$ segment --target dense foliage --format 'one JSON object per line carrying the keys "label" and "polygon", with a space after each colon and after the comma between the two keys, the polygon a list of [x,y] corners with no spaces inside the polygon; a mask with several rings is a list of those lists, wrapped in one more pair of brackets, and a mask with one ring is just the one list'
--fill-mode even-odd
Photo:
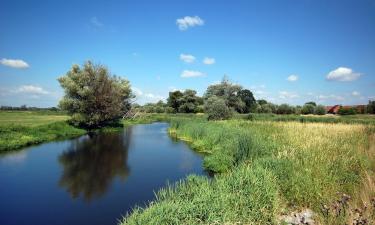
{"label": "dense foliage", "polygon": [[65,76],[59,78],[58,80],[65,91],[65,95],[59,104],[62,109],[67,110],[72,117],[71,121],[76,125],[91,128],[98,127],[109,123],[123,116],[130,107],[130,101],[133,96],[131,90],[129,81],[119,77],[112,76],[106,67],[101,65],[95,65],[89,61],[81,67],[75,64]]}
{"label": "dense foliage", "polygon": [[205,108],[204,106],[205,111],[208,116],[208,120],[221,120],[228,119],[231,117],[232,113],[231,109],[228,107],[224,99],[214,96],[212,96],[205,101]]}
{"label": "dense foliage", "polygon": [[355,115],[357,113],[355,109],[355,108],[350,107],[350,108],[339,107],[341,108],[338,110],[338,114],[341,115]]}
{"label": "dense foliage", "polygon": [[180,113],[191,113],[202,112],[202,107],[203,103],[203,99],[201,97],[197,96],[197,91],[188,89],[183,92],[179,91],[179,90],[171,92],[169,92],[169,96],[167,100],[167,102],[168,106],[172,108],[175,113],[179,112]]}

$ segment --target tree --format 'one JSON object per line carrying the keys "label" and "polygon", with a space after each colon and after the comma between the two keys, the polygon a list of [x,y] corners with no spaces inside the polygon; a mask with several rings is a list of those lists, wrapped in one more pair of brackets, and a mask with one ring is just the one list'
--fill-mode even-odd
{"label": "tree", "polygon": [[326,114],[326,110],[324,106],[322,105],[318,105],[315,107],[314,114],[319,115],[324,115]]}
{"label": "tree", "polygon": [[246,113],[250,112],[251,109],[256,107],[256,101],[254,97],[252,92],[251,91],[247,89],[242,89],[244,90],[240,90],[237,94],[242,101],[243,102],[245,103],[245,110],[244,108],[243,112]]}
{"label": "tree", "polygon": [[280,104],[282,105],[278,106],[277,110],[277,114],[293,114],[295,111],[293,107],[287,104]]}
{"label": "tree", "polygon": [[339,111],[338,109],[338,114],[341,115],[354,115],[356,114],[356,110],[353,108],[352,107],[348,108],[340,107]]}
{"label": "tree", "polygon": [[253,95],[250,90],[244,89],[239,85],[231,83],[225,75],[220,84],[210,85],[207,89],[204,95],[204,99],[206,100],[214,96],[218,97],[224,100],[227,106],[235,110],[240,113],[249,112],[252,106],[255,108],[255,99]]}
{"label": "tree", "polygon": [[370,100],[367,106],[367,113],[374,114],[375,114],[375,101],[372,101]]}
{"label": "tree", "polygon": [[263,105],[268,103],[266,100],[262,99],[258,100],[257,99],[257,103],[260,105]]}
{"label": "tree", "polygon": [[314,102],[312,101],[308,102],[306,102],[305,105],[308,104],[315,106],[314,107],[318,105]]}
{"label": "tree", "polygon": [[181,104],[181,99],[183,95],[181,91],[177,90],[178,91],[170,92],[169,93],[169,98],[168,96],[167,102],[168,106],[172,107],[176,113],[177,111],[178,113],[178,110]]}
{"label": "tree", "polygon": [[70,71],[67,72],[65,76],[60,77],[58,80],[65,92],[65,95],[59,104],[60,108],[67,111],[72,117],[71,121],[76,125],[91,128],[99,127],[114,121],[124,115],[130,108],[130,100],[134,97],[131,90],[129,81],[125,79],[111,75],[107,68],[102,65],[95,65],[88,60],[83,66],[73,65]]}
{"label": "tree", "polygon": [[309,104],[307,103],[302,107],[301,112],[303,114],[314,114],[315,106],[313,104]]}
{"label": "tree", "polygon": [[206,100],[205,105],[205,111],[208,115],[208,120],[222,120],[227,119],[231,117],[232,113],[230,109],[227,105],[224,99],[214,96],[213,96]]}

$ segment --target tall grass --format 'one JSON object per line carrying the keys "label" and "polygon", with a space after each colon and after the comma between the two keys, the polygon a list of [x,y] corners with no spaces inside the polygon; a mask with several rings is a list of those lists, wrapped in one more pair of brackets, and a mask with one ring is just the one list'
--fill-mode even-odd
{"label": "tall grass", "polygon": [[[202,177],[183,181],[158,193],[158,200],[145,209],[137,209],[128,217],[123,220],[123,224],[214,224],[234,223],[245,224],[274,224],[278,214],[294,209],[311,208],[316,214],[316,219],[324,224],[325,219],[321,209],[322,204],[329,204],[336,198],[338,192],[352,195],[353,199],[363,186],[362,183],[364,176],[371,177],[375,176],[374,159],[368,152],[370,145],[369,136],[375,134],[374,126],[357,124],[349,124],[307,123],[293,122],[253,121],[235,120],[215,122],[208,122],[201,119],[193,119],[177,118],[171,120],[170,134],[189,142],[194,149],[208,154],[204,159],[204,167],[219,174],[211,181]],[[375,196],[374,191],[366,190],[369,196]],[[255,192],[248,193],[249,189]]]}

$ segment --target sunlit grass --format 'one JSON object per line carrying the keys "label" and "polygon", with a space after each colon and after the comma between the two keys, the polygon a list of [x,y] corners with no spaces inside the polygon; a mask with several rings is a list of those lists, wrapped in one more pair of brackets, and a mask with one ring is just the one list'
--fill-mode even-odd
{"label": "sunlit grass", "polygon": [[[322,204],[329,204],[337,198],[337,193],[346,193],[353,196],[353,202],[358,202],[356,192],[366,192],[368,196],[375,196],[373,190],[368,189],[364,190],[363,180],[370,179],[374,176],[374,157],[368,153],[374,139],[368,138],[375,133],[375,126],[358,124],[313,123],[261,121],[253,121],[235,120],[215,122],[208,122],[202,119],[195,119],[176,118],[171,120],[170,134],[189,142],[194,149],[208,154],[204,159],[204,167],[219,174],[211,181],[205,177],[195,178],[201,181],[191,186],[191,179],[182,182],[175,187],[169,187],[158,194],[159,199],[144,210],[138,209],[123,221],[123,224],[235,224],[274,224],[277,219],[277,214],[297,209],[310,208],[316,213],[316,219],[324,224],[326,221],[321,211]],[[247,193],[248,189],[258,189],[261,182],[261,192],[253,192],[260,197],[251,201],[247,200],[253,198],[252,193]],[[236,196],[237,202],[233,205],[226,203],[232,194]],[[221,189],[216,186],[221,182],[230,188]],[[268,198],[263,198],[262,194],[274,197],[272,201]],[[226,199],[225,202],[216,201],[216,199]],[[335,224],[346,220],[346,216]],[[248,209],[258,209],[252,211]]]}

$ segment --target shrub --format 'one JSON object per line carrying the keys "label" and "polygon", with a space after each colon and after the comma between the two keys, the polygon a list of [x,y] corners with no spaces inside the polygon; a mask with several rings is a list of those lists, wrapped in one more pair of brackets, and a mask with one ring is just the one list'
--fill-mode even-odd
{"label": "shrub", "polygon": [[208,98],[205,104],[205,111],[208,115],[208,119],[211,120],[218,120],[229,119],[232,115],[232,113],[229,107],[228,107],[223,99],[215,96]]}
{"label": "shrub", "polygon": [[356,114],[356,110],[353,108],[346,108],[340,107],[339,111],[338,109],[338,114],[343,115],[354,115]]}
{"label": "shrub", "polygon": [[295,111],[293,107],[287,104],[282,104],[278,107],[277,112],[277,114],[293,114]]}
{"label": "shrub", "polygon": [[324,115],[326,114],[326,110],[324,106],[323,105],[319,105],[315,107],[314,114],[319,115]]}
{"label": "shrub", "polygon": [[312,104],[306,104],[302,107],[301,112],[303,114],[313,114],[315,109],[314,105]]}

